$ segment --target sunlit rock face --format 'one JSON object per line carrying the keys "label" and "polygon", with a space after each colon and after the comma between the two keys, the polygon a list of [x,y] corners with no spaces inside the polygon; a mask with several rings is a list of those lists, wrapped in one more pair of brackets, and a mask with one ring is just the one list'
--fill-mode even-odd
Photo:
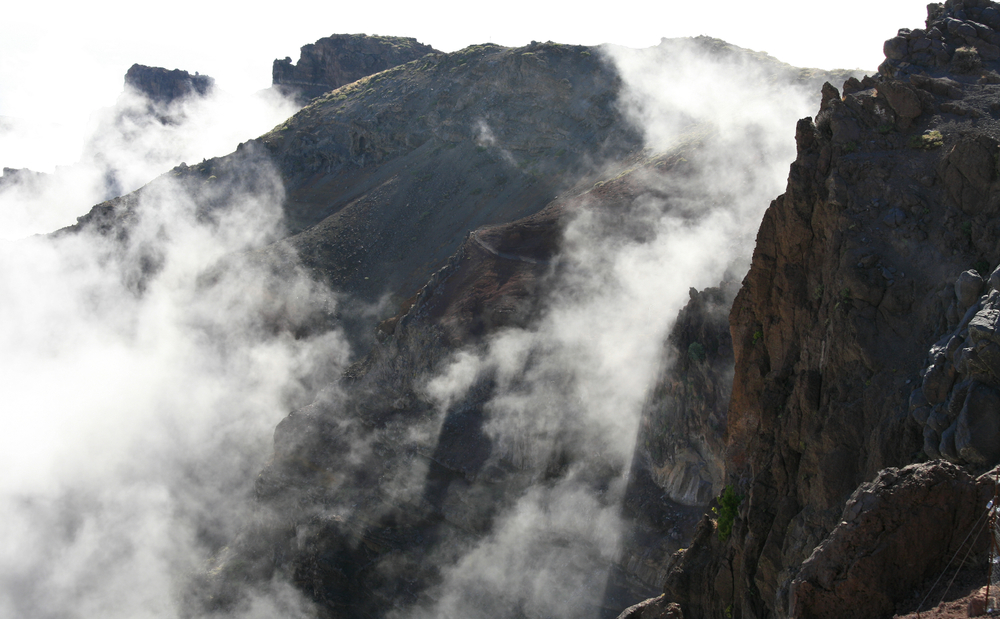
{"label": "sunlit rock face", "polygon": [[[798,156],[790,168],[785,192],[772,203],[760,224],[752,265],[732,308],[731,325],[736,364],[728,417],[725,482],[741,497],[732,534],[723,541],[709,534],[716,516],[706,520],[703,534],[677,561],[666,585],[671,596],[684,606],[685,616],[822,616],[833,586],[853,617],[879,617],[918,586],[926,575],[939,572],[960,530],[934,542],[938,550],[921,553],[907,572],[895,572],[889,555],[873,570],[891,572],[898,580],[869,604],[830,583],[816,557],[825,548],[827,562],[845,543],[848,499],[887,468],[942,458],[965,466],[973,475],[994,465],[1000,457],[994,446],[1000,424],[994,365],[996,293],[989,277],[1000,260],[995,223],[998,194],[996,98],[1000,92],[992,22],[998,6],[989,2],[930,4],[926,29],[902,31],[885,45],[887,59],[876,76],[845,81],[842,91],[827,84],[816,116],[800,120],[795,134]],[[948,520],[978,507],[942,502]],[[923,477],[953,474],[947,467]],[[919,485],[923,472],[905,482]],[[891,508],[878,518],[892,519]],[[877,483],[890,484],[885,472]]]}

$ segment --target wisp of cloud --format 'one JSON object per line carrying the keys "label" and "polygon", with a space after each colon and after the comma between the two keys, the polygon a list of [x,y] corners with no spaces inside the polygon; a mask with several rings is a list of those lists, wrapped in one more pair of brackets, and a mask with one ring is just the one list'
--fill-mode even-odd
{"label": "wisp of cloud", "polygon": [[[660,174],[649,168],[630,171],[633,190],[627,204],[587,194],[564,232],[562,252],[548,282],[543,316],[529,328],[508,329],[493,335],[485,347],[458,351],[425,389],[445,409],[487,375],[496,387],[487,405],[486,431],[493,443],[493,456],[523,470],[537,471],[538,480],[497,517],[491,532],[444,570],[443,580],[413,614],[422,617],[611,617],[622,609],[602,608],[609,575],[620,551],[625,523],[620,510],[644,399],[664,368],[662,344],[691,287],[702,288],[742,275],[747,266],[756,229],[765,208],[780,191],[794,153],[794,122],[809,112],[811,104],[807,88],[778,80],[740,55],[719,56],[691,43],[645,50],[605,49],[623,77],[619,108],[645,132],[647,146],[652,155],[684,147],[685,165],[677,174]],[[550,475],[553,460],[565,463],[558,475]]]}

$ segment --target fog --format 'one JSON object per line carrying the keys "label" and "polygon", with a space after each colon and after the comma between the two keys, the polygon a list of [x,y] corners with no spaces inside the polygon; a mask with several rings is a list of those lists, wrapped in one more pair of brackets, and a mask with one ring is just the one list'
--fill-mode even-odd
{"label": "fog", "polygon": [[[319,385],[329,385],[342,369],[349,351],[338,331],[295,339],[283,326],[333,311],[338,299],[301,272],[266,269],[251,251],[282,236],[281,181],[273,170],[257,168],[255,187],[213,184],[213,210],[204,212],[205,190],[165,178],[147,187],[132,205],[135,221],[126,238],[93,232],[0,242],[0,378],[4,395],[4,431],[0,435],[0,617],[178,617],[185,586],[213,552],[235,535],[249,504],[254,477],[269,454],[272,429],[287,412],[312,400]],[[182,156],[218,147],[236,132],[251,136],[258,118],[239,130],[237,117],[210,131],[227,103],[223,98],[188,103],[185,123],[169,127],[151,123],[130,135],[102,133],[100,148],[125,186],[143,182]],[[16,192],[5,207],[65,209],[70,215],[86,213],[76,202],[90,187],[65,174],[56,187],[18,202]],[[268,609],[299,607],[298,595],[281,588],[243,608],[251,616],[274,616]],[[57,224],[29,213],[30,225],[9,217],[3,221],[6,233]],[[161,147],[146,158],[150,142]]]}
{"label": "fog", "polygon": [[154,102],[127,86],[112,105],[93,112],[85,125],[68,127],[55,123],[12,121],[0,127],[0,162],[4,167],[29,169],[47,175],[27,181],[18,177],[0,178],[0,239],[15,239],[48,232],[72,224],[94,204],[134,190],[180,163],[196,164],[207,158],[232,152],[239,143],[266,132],[296,111],[298,107],[270,90],[247,95],[235,95],[217,87],[204,97],[190,96],[168,103]]}
{"label": "fog", "polygon": [[[128,206],[136,221],[126,238],[90,232],[0,242],[0,367],[6,399],[5,432],[0,435],[0,537],[0,615],[43,617],[185,617],[188,585],[247,520],[256,475],[269,456],[272,430],[289,412],[311,403],[319,391],[335,403],[338,377],[352,356],[338,329],[293,338],[294,326],[332,313],[343,300],[292,265],[277,273],[254,251],[283,236],[280,202],[285,193],[275,169],[256,169],[257,186],[211,186],[213,208],[206,211],[205,188],[162,177]],[[662,344],[691,287],[704,288],[745,272],[761,213],[781,191],[794,151],[794,122],[817,108],[818,97],[732,58],[707,58],[694,47],[642,53],[606,48],[625,80],[619,107],[645,134],[650,155],[693,143],[683,175],[637,170],[632,175],[645,189],[617,215],[594,194],[583,196],[546,281],[542,315],[531,327],[495,332],[483,346],[456,351],[435,375],[419,377],[420,388],[442,415],[487,376],[495,387],[485,407],[485,433],[495,446],[491,456],[538,478],[499,513],[489,532],[468,546],[442,553],[441,580],[414,606],[393,611],[398,617],[600,617],[607,583],[627,528],[620,511],[643,403],[663,369]],[[0,226],[8,239],[65,225],[108,192],[108,169],[116,191],[138,186],[180,162],[227,152],[274,124],[284,108],[270,106],[258,116],[222,97],[184,103],[178,124],[129,126],[99,120],[90,145],[103,159],[93,175],[64,172],[54,189],[4,192]],[[287,583],[275,580],[230,610],[234,616],[308,616],[309,603]],[[492,144],[497,127],[477,127],[481,142]],[[563,463],[557,475],[545,475],[553,461]]]}
{"label": "fog", "polygon": [[[546,285],[544,316],[529,329],[507,329],[490,337],[487,347],[458,351],[440,374],[429,381],[426,392],[444,407],[458,400],[485,375],[497,385],[487,405],[486,431],[494,443],[493,458],[506,459],[522,469],[537,471],[540,480],[499,515],[491,533],[444,570],[444,581],[427,596],[435,601],[415,610],[413,617],[599,617],[615,610],[601,608],[627,525],[620,511],[644,400],[665,367],[662,344],[690,289],[718,285],[724,277],[740,279],[748,266],[756,229],[765,208],[782,190],[793,157],[795,121],[811,113],[819,99],[805,87],[785,82],[738,57],[708,55],[696,45],[678,44],[641,52],[611,47],[605,49],[626,83],[618,104],[643,131],[651,154],[698,143],[684,155],[690,164],[680,173],[665,175],[639,170],[632,174],[644,188],[630,204],[609,206],[587,195],[565,232],[562,251]],[[570,464],[558,480],[542,479],[547,464],[559,458]]]}

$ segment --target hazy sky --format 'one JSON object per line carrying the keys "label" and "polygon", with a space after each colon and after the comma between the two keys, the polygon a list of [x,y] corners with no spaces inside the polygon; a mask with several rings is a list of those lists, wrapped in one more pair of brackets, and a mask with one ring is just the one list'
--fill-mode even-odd
{"label": "hazy sky", "polygon": [[923,26],[925,0],[843,0],[835,4],[784,0],[761,3],[717,0],[709,5],[688,0],[643,1],[621,0],[605,4],[523,0],[489,3],[436,0],[418,2],[387,0],[376,4],[296,0],[258,5],[216,0],[180,0],[166,4],[116,0],[83,3],[13,3],[6,7],[0,27],[0,116],[39,117],[52,120],[77,110],[110,104],[121,89],[123,75],[132,62],[209,73],[224,88],[238,92],[269,87],[272,59],[289,56],[297,60],[299,47],[334,33],[358,33],[412,36],[445,52],[488,41],[519,47],[533,40],[580,44],[616,43],[636,47],[655,45],[661,37],[711,35],[751,49],[762,50],[792,64],[825,68],[875,68],[882,59],[881,44],[901,27]]}

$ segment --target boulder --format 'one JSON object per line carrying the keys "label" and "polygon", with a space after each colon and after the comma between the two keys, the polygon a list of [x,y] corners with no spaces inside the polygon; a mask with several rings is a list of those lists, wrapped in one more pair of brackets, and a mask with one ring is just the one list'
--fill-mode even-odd
{"label": "boulder", "polygon": [[[992,494],[992,480],[985,475],[976,479],[954,464],[937,461],[882,470],[874,481],[860,485],[847,502],[840,523],[802,565],[790,588],[788,616],[815,619],[886,617],[893,615],[897,604],[928,578],[939,574],[953,554],[960,549]],[[973,551],[984,552],[989,540],[984,536],[975,540]]]}
{"label": "boulder", "polygon": [[1000,266],[998,266],[991,274],[989,278],[989,284],[992,290],[996,291],[1000,291]]}
{"label": "boulder", "polygon": [[955,293],[958,300],[959,308],[964,310],[973,305],[979,297],[984,286],[984,281],[977,271],[973,270],[967,270],[959,275],[955,283]]}
{"label": "boulder", "polygon": [[943,180],[948,197],[967,215],[975,215],[980,213],[986,204],[986,198],[992,183],[996,176],[996,163],[995,159],[998,149],[998,142],[985,134],[973,137],[966,137],[957,142],[942,159],[938,167],[938,174]]}
{"label": "boulder", "polygon": [[922,390],[928,402],[932,405],[943,403],[946,399],[955,379],[955,369],[953,364],[949,361],[944,353],[940,353],[935,357],[931,366],[927,369],[922,382]]}
{"label": "boulder", "polygon": [[908,43],[904,36],[897,36],[890,39],[886,40],[883,46],[883,52],[886,57],[892,60],[902,60],[906,57],[908,49]]}
{"label": "boulder", "polygon": [[969,391],[957,421],[955,435],[955,445],[959,455],[965,461],[980,465],[991,465],[1000,460],[1000,391],[977,381]]}
{"label": "boulder", "polygon": [[919,97],[913,88],[899,81],[893,80],[887,80],[879,84],[878,89],[879,93],[885,97],[890,106],[901,119],[911,120],[919,116],[922,112],[922,108]]}
{"label": "boulder", "polygon": [[658,597],[649,599],[629,607],[620,614],[617,619],[683,619],[683,614],[679,604],[667,601],[666,595],[661,595]]}

